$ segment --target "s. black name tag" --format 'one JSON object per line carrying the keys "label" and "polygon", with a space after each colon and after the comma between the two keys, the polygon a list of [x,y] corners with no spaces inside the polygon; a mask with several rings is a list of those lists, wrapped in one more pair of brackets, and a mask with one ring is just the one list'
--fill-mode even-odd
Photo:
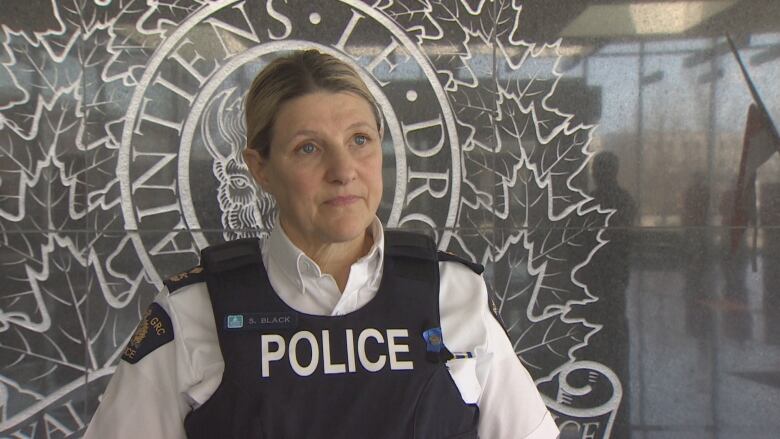
{"label": "s. black name tag", "polygon": [[229,314],[225,316],[224,323],[224,328],[230,331],[253,330],[266,330],[271,329],[294,328],[298,326],[298,318],[297,314],[291,313],[246,313],[242,314]]}

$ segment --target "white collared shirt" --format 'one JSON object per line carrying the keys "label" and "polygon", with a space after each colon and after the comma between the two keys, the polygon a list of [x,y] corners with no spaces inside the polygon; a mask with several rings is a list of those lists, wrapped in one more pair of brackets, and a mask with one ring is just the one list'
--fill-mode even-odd
{"label": "white collared shirt", "polygon": [[[164,289],[155,299],[171,317],[175,338],[134,364],[120,362],[85,436],[89,439],[118,438],[186,438],[183,421],[188,412],[206,402],[220,385],[224,365],[218,342],[213,312],[205,282],[184,286],[171,295]],[[484,439],[545,439],[557,437],[558,431],[554,421],[544,405],[531,377],[519,361],[503,329],[490,312],[484,280],[464,265],[456,262],[440,262],[440,311],[443,340],[452,352],[474,352],[475,358],[450,361],[448,367],[465,403],[478,403],[480,410],[479,436]],[[384,245],[382,225],[376,219],[369,229],[375,241],[368,253],[352,265],[344,292],[340,292],[333,278],[323,274],[315,263],[292,244],[279,226],[262,244],[262,254],[271,285],[282,300],[297,311],[317,315],[340,315],[359,309],[375,297],[382,275]]]}
{"label": "white collared shirt", "polygon": [[307,314],[322,315],[343,315],[358,309],[367,303],[376,295],[382,276],[384,253],[384,238],[381,223],[376,218],[368,230],[375,240],[367,254],[354,263],[351,267],[347,283],[343,292],[339,290],[334,278],[328,274],[322,274],[318,265],[293,244],[281,228],[277,227],[270,235],[267,241],[262,247],[263,262],[268,272],[271,285],[283,301],[296,310]]}

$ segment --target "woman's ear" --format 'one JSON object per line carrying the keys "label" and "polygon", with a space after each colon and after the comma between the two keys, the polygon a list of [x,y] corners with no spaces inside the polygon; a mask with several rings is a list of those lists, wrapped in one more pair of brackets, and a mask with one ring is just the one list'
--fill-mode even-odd
{"label": "woman's ear", "polygon": [[263,157],[258,150],[251,148],[245,148],[242,152],[243,158],[249,170],[257,184],[266,192],[272,194],[272,191],[270,190],[269,181],[267,173],[267,159]]}

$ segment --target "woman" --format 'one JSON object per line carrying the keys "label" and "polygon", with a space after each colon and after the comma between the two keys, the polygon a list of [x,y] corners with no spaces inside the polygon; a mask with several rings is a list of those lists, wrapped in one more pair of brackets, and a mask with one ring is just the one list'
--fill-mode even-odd
{"label": "woman", "polygon": [[376,103],[354,70],[335,58],[312,50],[275,60],[255,80],[247,96],[246,113],[248,146],[243,156],[257,183],[277,200],[278,224],[261,246],[255,240],[240,240],[205,249],[201,266],[168,280],[135,332],[87,433],[88,438],[124,437],[405,438],[552,438],[558,430],[505,334],[489,310],[485,283],[478,273],[482,268],[437,251],[432,240],[417,235],[385,232],[375,215],[382,195],[382,122]]}

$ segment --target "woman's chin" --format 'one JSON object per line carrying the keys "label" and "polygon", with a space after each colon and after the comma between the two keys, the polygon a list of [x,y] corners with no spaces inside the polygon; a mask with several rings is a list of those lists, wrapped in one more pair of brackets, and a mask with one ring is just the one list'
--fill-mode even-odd
{"label": "woman's chin", "polygon": [[351,228],[347,229],[343,228],[339,228],[338,230],[333,230],[328,233],[328,239],[331,243],[338,244],[344,244],[355,241],[362,240],[365,236],[366,227],[361,228]]}
{"label": "woman's chin", "polygon": [[321,227],[322,237],[332,243],[346,243],[358,240],[362,240],[365,235],[366,230],[370,227],[371,221],[366,219],[362,220],[354,218],[345,218],[340,220],[334,221],[326,227]]}

